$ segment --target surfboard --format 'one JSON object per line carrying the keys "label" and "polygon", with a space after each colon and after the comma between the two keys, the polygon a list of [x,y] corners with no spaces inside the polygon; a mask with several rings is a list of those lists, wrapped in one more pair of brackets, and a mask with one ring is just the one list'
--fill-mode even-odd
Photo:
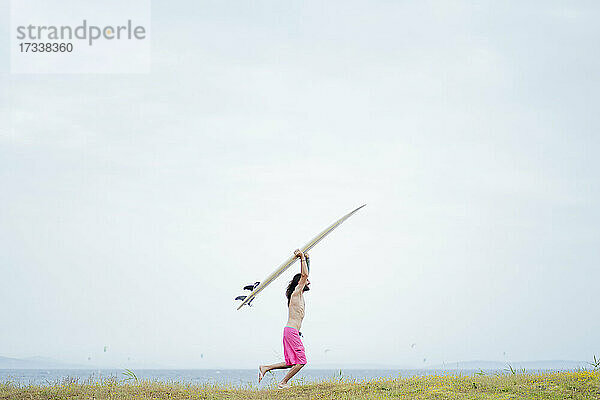
{"label": "surfboard", "polygon": [[[257,282],[253,285],[246,286],[245,288],[253,291],[247,296],[239,296],[235,299],[243,301],[237,309],[241,309],[245,305],[249,305],[259,293],[263,290],[272,282],[282,274],[299,259],[293,255],[285,261],[272,273],[261,282]],[[336,228],[362,208],[366,206],[365,204],[348,213],[330,225],[317,235],[305,245],[299,249],[303,252],[306,252],[310,250]],[[251,287],[254,289],[249,289]]]}

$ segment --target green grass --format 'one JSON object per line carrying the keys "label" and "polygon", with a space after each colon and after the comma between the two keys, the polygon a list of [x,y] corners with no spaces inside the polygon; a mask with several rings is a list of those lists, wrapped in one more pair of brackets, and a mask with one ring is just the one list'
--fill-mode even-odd
{"label": "green grass", "polygon": [[53,399],[89,399],[100,400],[135,399],[396,399],[600,399],[600,371],[581,371],[539,374],[511,373],[500,375],[446,376],[432,376],[358,381],[341,378],[318,383],[296,384],[286,390],[278,390],[273,387],[259,389],[255,385],[241,388],[227,385],[196,385],[173,382],[165,383],[132,379],[119,381],[113,378],[99,382],[80,382],[67,380],[50,386],[23,386],[11,383],[0,383],[0,399],[21,400]]}

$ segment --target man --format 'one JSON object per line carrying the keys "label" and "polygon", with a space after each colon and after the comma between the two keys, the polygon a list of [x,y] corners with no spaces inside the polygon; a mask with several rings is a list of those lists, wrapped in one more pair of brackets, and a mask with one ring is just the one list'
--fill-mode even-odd
{"label": "man", "polygon": [[304,348],[300,336],[300,331],[301,325],[305,312],[305,305],[303,292],[308,291],[310,283],[308,279],[309,269],[308,270],[309,255],[301,252],[300,250],[295,250],[294,255],[300,259],[301,263],[301,272],[295,275],[289,285],[286,291],[286,296],[288,300],[288,321],[284,329],[283,338],[284,356],[285,362],[269,365],[263,365],[259,366],[259,373],[258,382],[260,383],[266,372],[275,369],[286,369],[290,368],[290,370],[279,384],[278,388],[282,389],[290,387],[289,380],[307,363]]}

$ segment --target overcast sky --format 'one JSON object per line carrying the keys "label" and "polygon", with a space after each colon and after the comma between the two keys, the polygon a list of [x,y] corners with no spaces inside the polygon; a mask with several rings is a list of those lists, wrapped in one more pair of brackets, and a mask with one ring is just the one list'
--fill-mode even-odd
{"label": "overcast sky", "polygon": [[229,2],[181,1],[152,3],[152,74],[9,75],[7,1],[0,1],[0,355],[13,357],[44,356],[87,365],[245,368],[282,360],[281,335],[288,316],[284,290],[296,267],[267,288],[250,307],[237,312],[234,300],[244,285],[262,279],[320,230],[359,204],[369,204],[314,249],[303,331],[309,363],[327,365],[379,364],[417,367],[458,360],[590,359],[599,351],[600,167],[600,91],[600,3],[593,1],[466,2],[428,1]]}

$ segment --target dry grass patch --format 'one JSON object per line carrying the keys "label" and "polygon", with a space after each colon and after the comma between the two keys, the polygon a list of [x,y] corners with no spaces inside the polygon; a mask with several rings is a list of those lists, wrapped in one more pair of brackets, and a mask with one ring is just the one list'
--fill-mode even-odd
{"label": "dry grass patch", "polygon": [[211,384],[198,385],[175,382],[166,383],[151,381],[119,381],[113,378],[95,382],[88,381],[83,383],[71,380],[65,380],[54,385],[18,385],[11,382],[0,384],[0,400],[7,400],[123,400],[128,399],[151,400],[216,399],[477,399],[550,399],[554,400],[573,399],[589,399],[600,400],[600,371],[576,371],[539,374],[519,374],[460,376],[428,376],[405,378],[366,380],[362,381],[341,379],[305,384],[296,384],[286,390],[277,390],[274,385],[267,388],[261,388],[251,385],[242,388],[231,385]]}

